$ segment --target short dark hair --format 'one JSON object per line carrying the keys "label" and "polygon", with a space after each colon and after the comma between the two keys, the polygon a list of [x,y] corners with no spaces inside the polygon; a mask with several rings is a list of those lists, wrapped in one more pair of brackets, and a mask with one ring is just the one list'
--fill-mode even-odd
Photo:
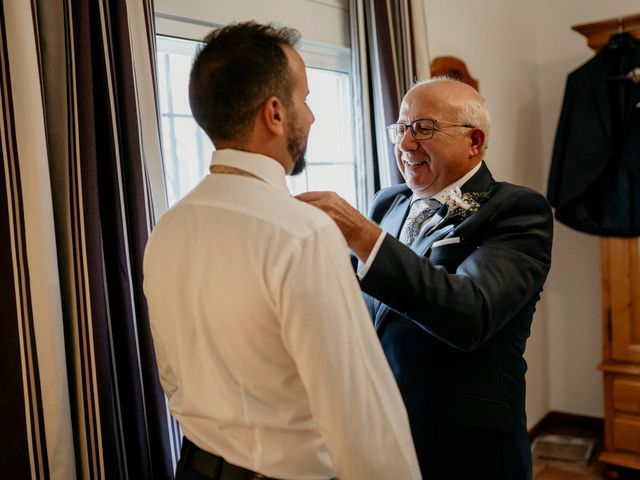
{"label": "short dark hair", "polygon": [[197,54],[191,70],[189,86],[189,101],[194,118],[215,144],[216,140],[242,141],[253,127],[258,110],[270,96],[277,96],[288,109],[291,103],[294,79],[282,46],[286,45],[294,48],[300,38],[299,32],[295,29],[250,21],[231,24],[212,31],[204,40],[204,46]]}

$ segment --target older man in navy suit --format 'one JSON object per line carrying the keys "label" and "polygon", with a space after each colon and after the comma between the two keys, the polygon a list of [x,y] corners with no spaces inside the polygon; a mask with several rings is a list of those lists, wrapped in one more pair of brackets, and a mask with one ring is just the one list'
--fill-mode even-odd
{"label": "older man in navy suit", "polygon": [[397,123],[388,126],[389,139],[394,143],[397,165],[407,183],[383,189],[374,198],[369,221],[336,194],[328,192],[311,192],[298,197],[325,210],[337,223],[359,262],[358,275],[378,334],[405,401],[423,476],[430,479],[456,479],[461,478],[519,480],[531,479],[531,459],[525,417],[525,361],[523,356],[536,304],[551,263],[552,213],[544,197],[531,189],[494,180],[483,160],[489,135],[490,119],[484,99],[469,85],[446,79],[436,79],[415,86],[404,96]]}

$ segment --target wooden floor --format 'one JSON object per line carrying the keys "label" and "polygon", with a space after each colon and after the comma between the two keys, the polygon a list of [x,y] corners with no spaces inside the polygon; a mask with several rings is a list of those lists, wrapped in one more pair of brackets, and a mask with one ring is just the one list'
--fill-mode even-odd
{"label": "wooden floor", "polygon": [[616,476],[607,476],[606,466],[594,460],[587,466],[581,465],[577,465],[565,462],[553,461],[534,459],[533,472],[533,476],[534,480],[608,480],[612,479],[625,480],[640,480],[640,472],[624,469],[619,469],[609,473]]}
{"label": "wooden floor", "polygon": [[597,440],[591,460],[587,465],[583,465],[560,461],[553,461],[533,457],[533,480],[607,480],[614,479],[623,480],[640,480],[640,472],[623,469],[613,470],[596,460],[603,447],[603,433],[601,421],[587,422],[571,415],[557,414],[548,422],[536,429],[536,435],[551,434],[593,438]]}
{"label": "wooden floor", "polygon": [[534,480],[595,480],[608,479],[605,475],[604,466],[597,462],[592,462],[586,466],[573,464],[565,462],[534,459],[533,472],[533,476]]}

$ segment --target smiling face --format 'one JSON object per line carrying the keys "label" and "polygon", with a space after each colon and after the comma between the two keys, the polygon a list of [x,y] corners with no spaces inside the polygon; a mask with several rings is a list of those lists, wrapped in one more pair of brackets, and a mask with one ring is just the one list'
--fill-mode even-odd
{"label": "smiling face", "polygon": [[[416,140],[408,128],[400,142],[395,145],[395,154],[398,167],[407,184],[416,196],[424,198],[433,196],[464,175],[481,161],[485,135],[481,129],[440,124],[436,121],[434,136],[427,140]],[[453,123],[464,123],[460,116],[465,100],[471,98],[480,98],[479,94],[472,88],[460,82],[447,80],[418,85],[410,90],[405,96],[401,105],[398,122],[407,124],[420,119],[430,119]]]}

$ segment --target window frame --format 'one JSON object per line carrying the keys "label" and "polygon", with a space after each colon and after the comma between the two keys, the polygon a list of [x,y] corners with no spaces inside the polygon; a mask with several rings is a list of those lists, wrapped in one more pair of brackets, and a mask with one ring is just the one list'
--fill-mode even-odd
{"label": "window frame", "polygon": [[[358,87],[354,80],[356,77],[353,72],[354,64],[351,49],[340,45],[331,45],[316,41],[302,39],[298,49],[307,67],[334,71],[349,74],[351,81],[351,93],[354,98],[361,98],[361,93],[353,91]],[[204,37],[213,29],[224,26],[219,23],[156,11],[155,15],[156,23],[156,36],[166,37],[182,40],[201,42]],[[358,209],[365,212],[374,193],[373,168],[373,159],[365,158],[364,150],[360,144],[359,134],[355,131],[354,138],[354,169],[356,200],[356,205]],[[159,201],[153,198],[154,207],[158,217],[168,210],[169,200],[165,177],[165,166],[163,160],[148,166],[152,169],[160,169],[160,175],[163,183],[160,188],[164,191],[164,198]],[[350,106],[351,118],[354,123],[354,129],[357,129],[357,119],[363,115],[356,110],[360,107],[353,102]],[[160,121],[163,117],[160,107],[160,100],[158,97],[158,116]],[[152,179],[159,176],[151,174]],[[155,187],[152,191],[159,191]]]}

